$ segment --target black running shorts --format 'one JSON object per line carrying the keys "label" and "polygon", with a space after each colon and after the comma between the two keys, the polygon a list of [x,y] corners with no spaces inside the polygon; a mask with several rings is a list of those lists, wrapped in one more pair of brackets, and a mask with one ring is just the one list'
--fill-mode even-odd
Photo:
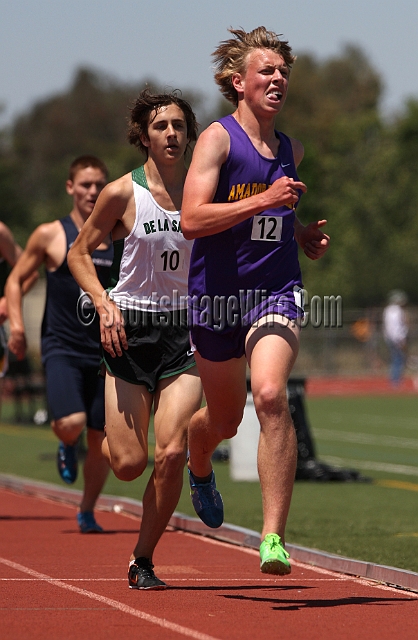
{"label": "black running shorts", "polygon": [[145,385],[150,393],[154,393],[159,380],[179,374],[194,366],[195,360],[191,349],[187,319],[187,309],[169,312],[150,312],[134,310],[123,311],[124,321],[124,327],[128,343],[128,349],[123,351],[121,356],[112,357],[107,351],[103,350],[103,361],[108,372],[132,384]]}

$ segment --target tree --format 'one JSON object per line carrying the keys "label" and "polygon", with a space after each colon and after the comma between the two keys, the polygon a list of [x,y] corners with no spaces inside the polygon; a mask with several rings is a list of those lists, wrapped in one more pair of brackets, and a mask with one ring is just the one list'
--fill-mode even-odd
{"label": "tree", "polygon": [[[119,177],[139,164],[142,160],[137,149],[129,145],[126,138],[129,109],[135,98],[147,84],[159,91],[163,91],[151,81],[145,80],[137,85],[123,84],[105,74],[82,67],[76,72],[73,83],[67,92],[55,95],[35,105],[29,112],[18,119],[13,127],[12,138],[14,153],[18,163],[25,167],[24,177],[19,186],[24,197],[30,205],[34,226],[46,220],[51,220],[65,214],[68,207],[68,200],[63,187],[68,176],[68,168],[73,159],[79,155],[88,154],[96,155],[103,159],[109,168],[111,180]],[[185,98],[199,105],[199,95],[185,92]]]}
{"label": "tree", "polygon": [[[322,61],[309,54],[299,55],[291,72],[290,89],[285,107],[277,118],[277,128],[302,141],[305,148],[305,157],[299,169],[299,177],[309,186],[297,213],[303,222],[324,218],[328,220],[327,231],[331,236],[331,246],[325,257],[314,263],[301,254],[301,260],[304,282],[310,296],[342,295],[346,307],[381,304],[390,288],[401,287],[409,292],[411,300],[418,302],[418,293],[410,276],[418,267],[418,255],[413,246],[417,233],[418,182],[416,176],[418,153],[418,102],[410,101],[404,114],[394,123],[384,122],[378,109],[383,83],[363,52],[357,47],[347,46],[339,56]],[[224,100],[219,104],[218,117],[232,111]]]}
{"label": "tree", "polygon": [[[346,46],[339,55],[322,61],[307,53],[299,56],[291,72],[287,102],[277,121],[277,128],[302,141],[305,148],[305,157],[299,169],[300,178],[309,186],[297,212],[303,223],[324,218],[328,220],[326,230],[331,236],[331,248],[323,259],[313,262],[300,255],[304,282],[310,296],[342,295],[345,307],[379,305],[385,299],[389,288],[404,288],[413,302],[418,302],[414,276],[418,271],[418,253],[415,246],[418,235],[418,183],[416,176],[418,157],[418,100],[410,99],[393,121],[384,121],[378,109],[383,83],[363,52],[358,47]],[[140,164],[139,152],[126,142],[129,105],[147,82],[125,85],[100,72],[84,68],[77,71],[69,90],[36,104],[14,123],[11,132],[11,145],[2,147],[0,158],[0,192],[4,214],[10,220],[13,231],[20,224],[29,232],[41,222],[67,214],[68,201],[64,188],[69,164],[77,155],[92,153],[102,158],[109,166],[112,180]],[[202,97],[186,90],[183,95],[194,107],[202,126],[233,111],[233,106],[221,97],[213,113],[205,113]]]}
{"label": "tree", "polygon": [[18,167],[11,156],[9,148],[6,142],[6,134],[0,132],[0,199],[1,205],[0,218],[8,227],[12,229],[16,239],[20,244],[24,244],[28,234],[26,232],[26,223],[28,216],[28,211],[20,194],[18,187],[21,177]]}

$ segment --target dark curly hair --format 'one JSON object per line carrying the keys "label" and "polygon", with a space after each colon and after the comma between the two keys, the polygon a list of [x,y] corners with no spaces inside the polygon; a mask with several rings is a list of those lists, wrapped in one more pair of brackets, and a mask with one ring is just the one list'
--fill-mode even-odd
{"label": "dark curly hair", "polygon": [[197,139],[198,126],[195,115],[189,103],[180,97],[178,90],[160,94],[154,94],[148,86],[140,93],[133,106],[130,110],[131,114],[129,122],[128,141],[133,145],[137,147],[148,156],[148,149],[143,144],[141,140],[142,136],[148,137],[148,127],[150,123],[150,115],[155,112],[154,118],[161,108],[173,104],[177,105],[184,114],[187,127],[187,136],[190,142],[195,142]]}

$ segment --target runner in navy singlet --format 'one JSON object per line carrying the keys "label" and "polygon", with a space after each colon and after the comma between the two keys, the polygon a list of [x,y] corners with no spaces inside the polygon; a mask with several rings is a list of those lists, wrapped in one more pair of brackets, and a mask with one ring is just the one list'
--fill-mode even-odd
{"label": "runner in navy singlet", "polygon": [[214,53],[215,78],[224,96],[237,107],[233,114],[211,124],[201,135],[197,143],[185,185],[181,222],[185,238],[195,239],[190,266],[189,285],[192,341],[207,403],[192,419],[189,430],[189,468],[194,506],[194,493],[203,492],[213,507],[198,515],[210,526],[219,526],[223,515],[211,465],[211,456],[220,441],[234,436],[241,421],[246,400],[246,368],[250,365],[252,394],[260,425],[258,460],[264,518],[260,551],[262,573],[288,574],[291,569],[284,543],[285,526],[290,503],[296,466],[296,440],[286,395],[287,380],[297,355],[299,342],[299,319],[303,312],[297,244],[312,260],[321,257],[328,247],[329,237],[320,230],[326,220],[302,226],[294,212],[306,187],[298,178],[296,169],[303,157],[303,144],[275,130],[275,119],[282,109],[287,94],[290,70],[294,60],[289,44],[262,26],[249,32],[231,29],[232,38],[220,44]]}
{"label": "runner in navy singlet", "polygon": [[[143,497],[143,512],[138,540],[129,561],[128,584],[133,589],[164,589],[167,585],[154,574],[152,561],[154,550],[180,498],[186,454],[187,430],[191,416],[201,405],[202,389],[190,344],[187,322],[187,278],[192,243],[183,237],[179,214],[186,171],[184,156],[189,143],[196,139],[197,125],[190,105],[173,93],[156,95],[146,90],[140,94],[131,111],[129,138],[147,157],[145,164],[108,185],[100,196],[94,211],[69,253],[69,267],[82,288],[90,293],[101,321],[101,335],[105,368],[106,436],[103,449],[116,476],[125,481],[135,480],[146,470],[148,459],[148,428],[153,406],[155,440],[154,467]],[[109,232],[113,236],[115,255],[110,288],[107,293],[96,276],[91,257],[92,252]]]}
{"label": "runner in navy singlet", "polygon": [[[66,483],[72,484],[77,476],[77,442],[83,430],[87,426],[87,453],[84,465],[84,490],[77,519],[81,533],[102,532],[94,517],[94,507],[108,474],[108,464],[101,451],[104,434],[104,386],[102,378],[98,375],[100,364],[100,339],[99,321],[88,297],[79,287],[70,273],[67,263],[67,252],[92,211],[99,194],[107,182],[107,169],[103,162],[93,156],[81,156],[72,163],[66,188],[73,201],[72,212],[63,219],[40,225],[32,234],[21,257],[9,276],[7,291],[10,321],[9,349],[20,359],[26,354],[26,342],[22,311],[22,283],[44,263],[46,269],[47,289],[41,341],[42,360],[45,370],[48,407],[52,420],[51,425],[60,442],[57,459],[59,473]],[[104,285],[108,282],[113,255],[113,248],[108,237],[95,253],[94,258],[98,276]]]}

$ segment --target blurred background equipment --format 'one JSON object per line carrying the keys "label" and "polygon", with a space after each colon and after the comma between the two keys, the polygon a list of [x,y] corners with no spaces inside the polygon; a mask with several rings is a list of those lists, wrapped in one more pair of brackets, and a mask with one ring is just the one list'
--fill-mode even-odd
{"label": "blurred background equipment", "polygon": [[[368,482],[371,480],[353,469],[337,468],[317,459],[314,442],[305,407],[304,397],[305,391],[305,378],[291,378],[288,382],[287,388],[289,407],[296,433],[298,452],[296,473],[295,477],[296,481],[330,482]],[[232,479],[236,481],[258,481],[257,462],[257,453],[259,434],[259,424],[256,413],[251,392],[250,381],[247,380],[247,401],[242,422],[235,437],[230,440],[230,474]],[[215,453],[214,459],[218,460],[227,459],[224,447]]]}
{"label": "blurred background equipment", "polygon": [[[48,421],[48,412],[46,408],[45,385],[43,374],[34,370],[30,360],[27,356],[22,360],[17,360],[13,353],[9,353],[9,366],[5,377],[3,393],[12,398],[14,407],[14,422],[18,424],[27,424],[33,422],[38,425],[46,424]],[[39,403],[43,404],[42,408],[38,407]]]}
{"label": "blurred background equipment", "polygon": [[298,450],[297,467],[295,479],[324,482],[334,481],[345,482],[366,482],[371,480],[361,475],[358,471],[352,469],[346,469],[334,467],[317,459],[316,451],[305,407],[304,397],[305,391],[305,379],[290,379],[287,386],[288,394],[289,407],[296,432]]}

